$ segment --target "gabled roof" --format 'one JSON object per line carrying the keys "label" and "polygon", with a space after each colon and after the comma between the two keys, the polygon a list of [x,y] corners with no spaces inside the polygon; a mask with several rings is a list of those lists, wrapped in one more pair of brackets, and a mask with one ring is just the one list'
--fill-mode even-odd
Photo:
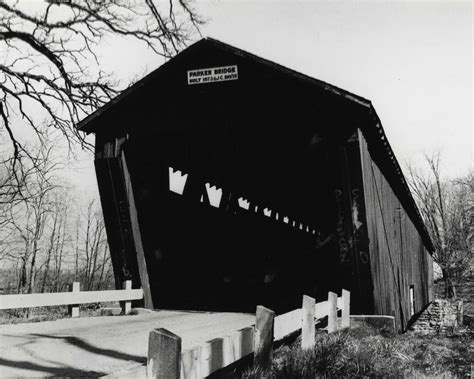
{"label": "gabled roof", "polygon": [[77,128],[85,133],[97,133],[103,125],[102,118],[108,113],[121,107],[125,100],[133,96],[162,76],[168,69],[180,61],[185,61],[188,57],[205,48],[221,52],[225,52],[262,66],[268,70],[298,81],[351,103],[362,109],[368,124],[360,128],[368,142],[369,148],[378,157],[377,161],[382,171],[407,211],[419,232],[427,249],[431,252],[435,249],[430,238],[401,169],[385,134],[380,120],[371,102],[364,98],[332,85],[285,67],[278,64],[211,38],[204,38],[189,47],[149,74],[131,86],[104,106],[80,121]]}
{"label": "gabled roof", "polygon": [[77,128],[82,131],[87,133],[96,132],[97,128],[96,120],[103,114],[116,107],[119,107],[122,101],[139,90],[146,85],[151,82],[170,66],[174,64],[176,60],[182,59],[205,46],[210,46],[223,51],[226,51],[254,62],[262,65],[298,80],[308,83],[335,95],[343,97],[351,101],[367,108],[371,108],[371,103],[369,100],[327,83],[278,64],[227,44],[212,38],[206,37],[195,43],[187,48],[143,78],[135,83],[105,105],[88,116],[79,122]]}

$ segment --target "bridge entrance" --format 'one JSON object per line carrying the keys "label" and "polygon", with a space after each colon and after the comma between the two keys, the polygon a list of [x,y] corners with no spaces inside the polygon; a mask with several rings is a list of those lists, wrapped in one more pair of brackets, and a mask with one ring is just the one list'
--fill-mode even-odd
{"label": "bridge entrance", "polygon": [[[322,300],[329,290],[350,289],[352,298],[371,290],[370,266],[364,220],[363,196],[357,126],[362,117],[359,105],[323,83],[207,38],[192,46],[141,81],[119,99],[100,114],[85,120],[83,130],[96,132],[96,170],[117,283],[129,279],[145,289],[147,306],[158,308],[243,311],[254,312],[257,303],[281,312],[299,307],[302,293]],[[367,301],[362,306],[368,310],[372,305]]]}

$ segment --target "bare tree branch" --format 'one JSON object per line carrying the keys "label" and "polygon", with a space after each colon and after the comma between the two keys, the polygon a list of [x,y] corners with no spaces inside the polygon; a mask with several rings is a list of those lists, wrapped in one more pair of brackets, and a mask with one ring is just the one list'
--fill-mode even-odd
{"label": "bare tree branch", "polygon": [[155,0],[100,1],[92,0],[72,0],[65,2],[46,1],[37,3],[33,6],[11,0],[2,0],[0,4],[0,47],[2,54],[0,65],[0,130],[5,129],[11,142],[10,156],[3,159],[11,158],[15,161],[11,168],[17,170],[24,159],[29,157],[16,131],[16,124],[23,120],[41,140],[39,125],[46,123],[50,127],[55,128],[63,135],[70,147],[77,144],[85,148],[91,148],[82,134],[77,131],[76,126],[80,119],[105,104],[122,91],[107,73],[103,72],[97,52],[102,48],[101,44],[105,37],[115,36],[143,43],[157,54],[166,57],[171,57],[184,47],[203,22],[188,1],[182,0],[159,3]]}
{"label": "bare tree branch", "polygon": [[472,174],[460,179],[449,181],[442,178],[440,166],[441,160],[439,153],[424,156],[429,168],[428,175],[424,175],[419,171],[408,165],[408,182],[431,237],[435,248],[433,259],[441,268],[445,285],[445,297],[456,297],[455,284],[463,279],[465,274],[469,273],[472,256],[472,244],[473,228],[471,223],[473,208]]}

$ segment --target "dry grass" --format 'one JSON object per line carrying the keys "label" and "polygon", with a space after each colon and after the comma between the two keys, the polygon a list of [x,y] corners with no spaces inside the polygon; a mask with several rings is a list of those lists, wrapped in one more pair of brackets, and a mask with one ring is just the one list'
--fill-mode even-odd
{"label": "dry grass", "polygon": [[[53,321],[58,319],[69,318],[67,306],[52,306],[48,307],[23,308],[19,309],[5,310],[0,311],[0,325],[5,324],[10,324],[27,323],[47,321]],[[111,316],[117,313],[112,311],[109,307],[119,308],[119,302],[108,302],[110,303],[81,305],[80,308],[80,317]],[[132,309],[132,314],[137,314],[135,310]]]}
{"label": "dry grass", "polygon": [[[467,329],[452,336],[444,336],[423,335],[412,332],[399,335],[395,335],[365,327],[340,332],[329,335],[325,334],[317,334],[315,347],[312,351],[304,352],[299,348],[299,340],[292,346],[285,346],[276,351],[271,369],[266,371],[254,367],[243,374],[242,378],[270,378],[278,379],[330,377],[431,377],[435,376],[456,377],[472,377],[471,367],[474,363],[474,344],[473,340],[474,322],[474,276],[470,276],[457,287],[458,295],[464,302],[464,324]],[[439,281],[435,286],[436,297],[441,299],[443,291],[443,282]]]}
{"label": "dry grass", "polygon": [[272,366],[269,371],[264,371],[259,368],[253,368],[245,372],[241,378],[272,378],[279,379],[329,377],[381,377],[430,376],[448,374],[463,377],[470,374],[470,366],[473,362],[469,354],[469,341],[472,341],[472,335],[461,335],[449,338],[424,336],[412,333],[401,335],[393,335],[365,327],[330,334],[318,334],[316,338],[316,347],[312,350],[304,352],[299,348],[298,342],[291,346],[286,346],[276,351]]}
{"label": "dry grass", "polygon": [[29,309],[25,308],[19,309],[6,310],[0,311],[0,324],[13,324],[34,322],[49,321],[68,317],[68,311],[67,306],[56,306],[52,307],[40,307]]}

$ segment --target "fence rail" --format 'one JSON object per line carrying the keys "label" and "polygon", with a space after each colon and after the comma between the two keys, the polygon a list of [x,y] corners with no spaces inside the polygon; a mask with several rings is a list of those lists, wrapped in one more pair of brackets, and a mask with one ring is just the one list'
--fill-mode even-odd
{"label": "fence rail", "polygon": [[126,281],[123,285],[124,289],[120,290],[90,291],[80,291],[80,283],[74,282],[71,287],[71,292],[51,293],[0,295],[0,310],[49,306],[70,305],[70,312],[72,317],[78,317],[79,304],[120,301],[124,302],[122,307],[125,313],[129,313],[131,309],[131,300],[139,300],[143,298],[143,289],[131,289],[131,281]]}
{"label": "fence rail", "polygon": [[[254,361],[264,367],[270,364],[273,352],[273,343],[301,330],[302,349],[308,349],[315,345],[315,325],[318,319],[328,316],[327,332],[331,333],[350,326],[350,292],[343,289],[341,298],[329,291],[327,300],[316,304],[313,298],[304,295],[302,308],[274,317],[274,312],[264,307],[257,306],[256,323],[225,336],[211,340],[203,344],[181,351],[181,338],[165,329],[156,329],[150,332],[148,356],[146,371],[147,378],[204,378],[254,353]],[[341,310],[341,317],[336,316]]]}
{"label": "fence rail", "polygon": [[[303,296],[303,307],[275,317],[273,311],[261,306],[257,307],[255,324],[183,351],[181,349],[181,338],[165,329],[155,329],[150,332],[146,376],[150,378],[204,378],[254,353],[254,361],[264,367],[270,364],[273,352],[273,344],[300,330],[302,349],[310,349],[315,344],[315,325],[320,318],[328,317],[327,333],[332,333],[341,328],[349,327],[350,301],[350,292],[342,289],[342,296],[329,292],[327,301],[316,303],[314,298]],[[131,311],[131,300],[143,299],[143,289],[131,289],[131,280],[123,283],[124,290],[98,291],[80,291],[79,282],[74,282],[71,287],[71,292],[38,294],[0,295],[0,310],[9,309],[61,305],[69,305],[69,310],[72,317],[79,317],[79,304],[116,301],[121,301],[122,309],[126,315]],[[338,311],[342,311],[339,319]]]}

